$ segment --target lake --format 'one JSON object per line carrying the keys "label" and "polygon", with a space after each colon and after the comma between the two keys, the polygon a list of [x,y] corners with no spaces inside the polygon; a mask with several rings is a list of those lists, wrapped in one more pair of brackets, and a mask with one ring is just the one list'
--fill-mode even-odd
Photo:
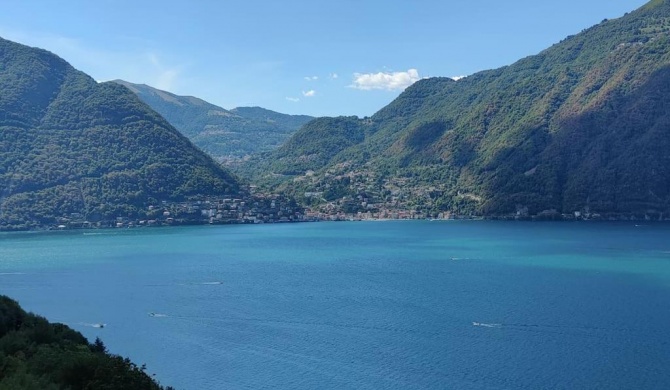
{"label": "lake", "polygon": [[670,225],[637,223],[552,223],[473,221],[383,221],[359,222],[248,225],[0,234],[0,292],[17,300],[26,309],[70,326],[92,339],[100,336],[111,352],[123,355],[142,365],[163,384],[182,389],[461,389],[668,389],[670,379]]}

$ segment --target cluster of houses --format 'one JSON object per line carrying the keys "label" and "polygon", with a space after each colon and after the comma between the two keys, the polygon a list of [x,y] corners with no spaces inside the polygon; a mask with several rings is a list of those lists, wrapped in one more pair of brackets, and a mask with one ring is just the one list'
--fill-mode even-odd
{"label": "cluster of houses", "polygon": [[62,218],[57,229],[82,228],[106,228],[110,227],[123,228],[154,226],[211,224],[241,224],[291,222],[304,221],[304,209],[296,204],[293,200],[281,195],[250,195],[242,198],[234,198],[222,196],[211,196],[180,202],[163,201],[157,204],[150,205],[140,214],[146,218],[120,216],[110,220],[103,220],[96,222],[87,222],[81,214],[71,215],[67,218]]}
{"label": "cluster of houses", "polygon": [[426,214],[420,211],[410,210],[391,210],[384,209],[375,212],[369,211],[365,212],[347,213],[340,211],[332,212],[312,211],[308,210],[305,214],[305,220],[314,221],[356,221],[379,220],[399,220],[422,219],[450,219],[451,217],[449,213],[441,213],[435,218],[431,218]]}

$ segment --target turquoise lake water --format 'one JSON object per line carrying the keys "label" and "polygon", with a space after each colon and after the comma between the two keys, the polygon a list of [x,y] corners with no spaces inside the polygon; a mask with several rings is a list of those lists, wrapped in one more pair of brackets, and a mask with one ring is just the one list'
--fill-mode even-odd
{"label": "turquoise lake water", "polygon": [[79,330],[90,339],[99,336],[113,353],[124,355],[141,364],[163,384],[185,389],[670,389],[670,225],[635,223],[541,223],[474,221],[389,221],[200,227],[0,234],[0,292],[18,300],[24,308]]}

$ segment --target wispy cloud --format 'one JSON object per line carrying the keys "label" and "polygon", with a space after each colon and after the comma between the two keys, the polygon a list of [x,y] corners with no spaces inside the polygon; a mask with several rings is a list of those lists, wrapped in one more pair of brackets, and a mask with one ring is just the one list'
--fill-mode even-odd
{"label": "wispy cloud", "polygon": [[157,71],[156,74],[156,82],[155,87],[161,89],[168,90],[172,89],[177,78],[179,74],[179,69],[175,67],[169,67],[164,65],[161,61],[159,57],[154,53],[149,53],[148,55],[151,62]]}
{"label": "wispy cloud", "polygon": [[339,77],[337,73],[332,73],[328,76],[332,79],[337,79]]}
{"label": "wispy cloud", "polygon": [[104,81],[114,79],[124,79],[129,81],[145,83],[163,89],[170,90],[176,86],[183,66],[170,63],[152,49],[149,42],[140,42],[141,46],[132,49],[114,50],[90,46],[84,40],[53,34],[28,31],[8,30],[0,28],[0,36],[28,45],[44,48],[57,54],[77,68],[89,74],[99,81]]}
{"label": "wispy cloud", "polygon": [[305,97],[314,97],[316,95],[316,91],[314,90],[311,90],[307,91],[303,91],[302,94]]}
{"label": "wispy cloud", "polygon": [[285,99],[291,102],[299,102],[300,100],[299,98],[293,97],[286,97]]}
{"label": "wispy cloud", "polygon": [[319,79],[319,77],[317,76],[308,76],[303,78],[307,81],[315,81]]}
{"label": "wispy cloud", "polygon": [[353,82],[350,87],[361,90],[403,90],[417,81],[421,79],[417,69],[410,69],[404,72],[389,72],[367,73],[355,73]]}
{"label": "wispy cloud", "polygon": [[452,80],[457,81],[467,77],[468,76],[462,75],[460,76],[455,76],[451,77]]}

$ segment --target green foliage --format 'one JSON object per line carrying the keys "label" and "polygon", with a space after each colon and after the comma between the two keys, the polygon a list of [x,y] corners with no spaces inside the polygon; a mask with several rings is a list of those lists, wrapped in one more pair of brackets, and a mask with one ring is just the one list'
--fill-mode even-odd
{"label": "green foliage", "polygon": [[74,390],[103,389],[107,390],[156,389],[164,389],[139,367],[127,359],[107,353],[106,347],[99,338],[92,345],[79,333],[62,324],[50,324],[46,319],[23,311],[16,302],[5,296],[0,296],[0,390],[33,389],[69,389]]}
{"label": "green foliage", "polygon": [[[297,194],[335,188],[340,197],[353,196],[362,188],[376,193],[376,202],[390,204],[385,192],[394,187],[408,194],[405,205],[428,205],[439,210],[491,215],[515,214],[520,209],[534,215],[550,209],[565,213],[588,210],[606,215],[628,214],[657,217],[670,214],[670,162],[667,151],[670,146],[670,40],[670,1],[658,0],[617,20],[606,20],[539,53],[503,68],[481,72],[457,81],[445,78],[420,80],[369,119],[333,118],[310,123],[277,151],[251,161],[240,172]],[[342,127],[360,129],[330,142],[330,134],[339,134]],[[343,176],[354,178],[345,191],[334,182]],[[424,196],[436,189],[440,194],[436,199]],[[305,131],[320,123],[318,131]]]}
{"label": "green foliage", "polygon": [[120,80],[113,81],[125,86],[137,94],[139,98],[163,116],[169,122],[196,145],[219,161],[231,162],[255,153],[273,150],[282,144],[299,128],[313,118],[308,116],[282,114],[258,107],[243,107],[227,110],[193,97],[179,96],[144,85],[134,84]]}
{"label": "green foliage", "polygon": [[404,147],[415,152],[418,152],[431,146],[435,142],[444,134],[448,127],[446,123],[438,121],[430,122],[419,125],[408,131],[403,141]]}
{"label": "green foliage", "polygon": [[161,200],[181,200],[195,195],[235,193],[239,190],[236,178],[213,161],[126,88],[115,83],[98,83],[51,53],[0,39],[0,167],[0,229],[24,229],[55,223],[59,217],[76,212],[94,220],[103,217],[134,216],[148,205]]}
{"label": "green foliage", "polygon": [[259,176],[268,171],[281,175],[294,175],[320,169],[329,164],[338,153],[365,140],[364,125],[355,117],[340,117],[338,118],[317,118],[304,126],[282,146],[276,150],[254,158],[254,163],[245,165],[252,168],[248,171],[241,168],[240,173],[249,175],[258,174]]}

